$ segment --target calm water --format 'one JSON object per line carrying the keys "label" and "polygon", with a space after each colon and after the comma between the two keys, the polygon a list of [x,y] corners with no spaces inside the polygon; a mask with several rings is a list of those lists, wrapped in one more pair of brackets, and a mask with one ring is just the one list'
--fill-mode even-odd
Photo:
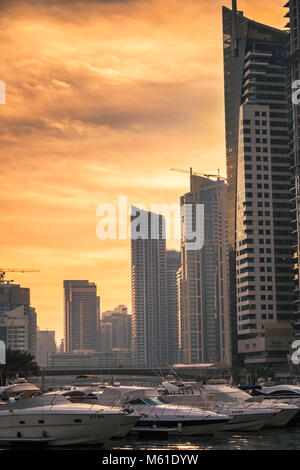
{"label": "calm water", "polygon": [[166,440],[140,440],[134,437],[121,440],[112,440],[102,447],[105,450],[117,449],[166,450],[300,450],[300,427],[288,427],[281,430],[263,430],[259,432],[231,433],[218,433],[214,436],[210,437],[187,438],[173,437]]}
{"label": "calm water", "polygon": [[[136,437],[129,437],[119,440],[111,440],[103,446],[76,446],[76,450],[89,451],[96,450],[156,450],[179,451],[188,451],[230,450],[300,450],[300,428],[289,427],[282,430],[263,430],[259,432],[231,433],[218,433],[211,437],[189,438],[171,438],[163,440],[153,439],[140,439]],[[47,450],[73,450],[74,447],[65,448],[63,447],[48,447]]]}

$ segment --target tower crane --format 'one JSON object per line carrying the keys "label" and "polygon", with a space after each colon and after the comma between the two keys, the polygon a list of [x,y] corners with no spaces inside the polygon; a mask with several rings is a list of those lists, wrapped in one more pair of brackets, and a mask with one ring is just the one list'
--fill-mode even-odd
{"label": "tower crane", "polygon": [[24,269],[6,268],[0,268],[0,285],[5,283],[14,282],[11,280],[9,281],[5,280],[6,273],[9,272],[25,273],[32,272],[40,272],[40,270],[30,269]]}
{"label": "tower crane", "polygon": [[201,176],[209,178],[215,178],[219,181],[222,180],[227,181],[227,178],[221,176],[221,171],[219,168],[217,174],[211,174],[195,172],[190,167],[190,171],[179,169],[177,169],[171,168],[171,171],[179,172],[187,174],[190,174],[190,176],[194,176],[193,175],[197,176]]}

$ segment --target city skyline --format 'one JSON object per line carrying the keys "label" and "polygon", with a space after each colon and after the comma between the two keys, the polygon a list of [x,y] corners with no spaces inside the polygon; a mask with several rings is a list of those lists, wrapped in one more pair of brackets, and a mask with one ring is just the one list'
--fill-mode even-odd
{"label": "city skyline", "polygon": [[[120,302],[130,306],[130,241],[100,241],[96,236],[96,206],[105,202],[116,204],[118,195],[128,195],[129,203],[177,203],[180,195],[188,191],[188,176],[168,172],[171,167],[210,171],[220,167],[225,174],[225,141],[223,92],[222,5],[231,6],[231,1],[191,1],[184,9],[181,2],[166,0],[162,6],[157,0],[139,2],[130,1],[94,4],[89,17],[75,1],[72,13],[67,5],[59,7],[63,21],[57,18],[57,8],[45,9],[43,0],[33,7],[21,1],[3,2],[2,18],[6,24],[1,33],[2,52],[4,65],[1,78],[7,85],[7,104],[0,107],[3,133],[1,154],[3,181],[2,216],[2,262],[5,267],[38,268],[42,272],[25,275],[13,274],[15,282],[31,288],[32,304],[36,307],[40,329],[55,329],[58,339],[63,336],[63,295],[61,285],[64,279],[91,279],[98,285],[103,311]],[[238,8],[257,21],[281,28],[285,25],[283,2],[271,0],[264,2],[239,0]],[[126,15],[123,32],[118,31],[120,20]],[[168,244],[168,248],[180,248],[177,242]],[[42,41],[34,38],[43,30]],[[68,14],[73,21],[65,22]],[[94,107],[98,99],[99,109]]]}

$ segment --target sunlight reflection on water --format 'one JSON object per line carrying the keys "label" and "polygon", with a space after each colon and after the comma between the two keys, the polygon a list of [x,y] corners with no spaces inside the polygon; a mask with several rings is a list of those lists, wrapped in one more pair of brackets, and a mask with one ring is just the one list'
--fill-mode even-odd
{"label": "sunlight reflection on water", "polygon": [[273,450],[271,449],[293,450],[300,449],[300,428],[295,428],[291,427],[280,430],[276,429],[268,430],[263,430],[259,432],[247,433],[219,433],[211,437],[189,438],[172,437],[167,440],[151,440],[139,439],[135,437],[128,437],[122,440],[112,440],[103,446],[104,450],[118,449],[122,450],[129,449],[152,450],[246,450]]}

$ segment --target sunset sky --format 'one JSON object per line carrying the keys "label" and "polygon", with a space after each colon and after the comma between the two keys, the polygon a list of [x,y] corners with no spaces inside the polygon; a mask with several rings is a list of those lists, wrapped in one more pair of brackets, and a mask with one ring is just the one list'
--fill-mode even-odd
{"label": "sunset sky", "polygon": [[[62,284],[64,279],[88,279],[97,283],[102,311],[124,303],[131,311],[130,288],[130,241],[100,240],[96,237],[97,207],[103,203],[117,204],[119,195],[128,196],[128,204],[144,203],[149,210],[152,204],[177,203],[179,196],[188,190],[188,175],[170,172],[171,167],[209,171],[225,170],[222,26],[221,5],[231,6],[231,1],[205,0],[0,0],[1,13],[0,24],[1,74],[7,88],[6,105],[0,105],[1,161],[1,267],[40,269],[40,273],[18,274],[8,277],[31,289],[31,299],[38,312],[38,324],[41,329],[56,329],[58,342],[63,334],[63,293]],[[238,0],[238,7],[249,18],[281,28],[286,24],[284,0]]]}

